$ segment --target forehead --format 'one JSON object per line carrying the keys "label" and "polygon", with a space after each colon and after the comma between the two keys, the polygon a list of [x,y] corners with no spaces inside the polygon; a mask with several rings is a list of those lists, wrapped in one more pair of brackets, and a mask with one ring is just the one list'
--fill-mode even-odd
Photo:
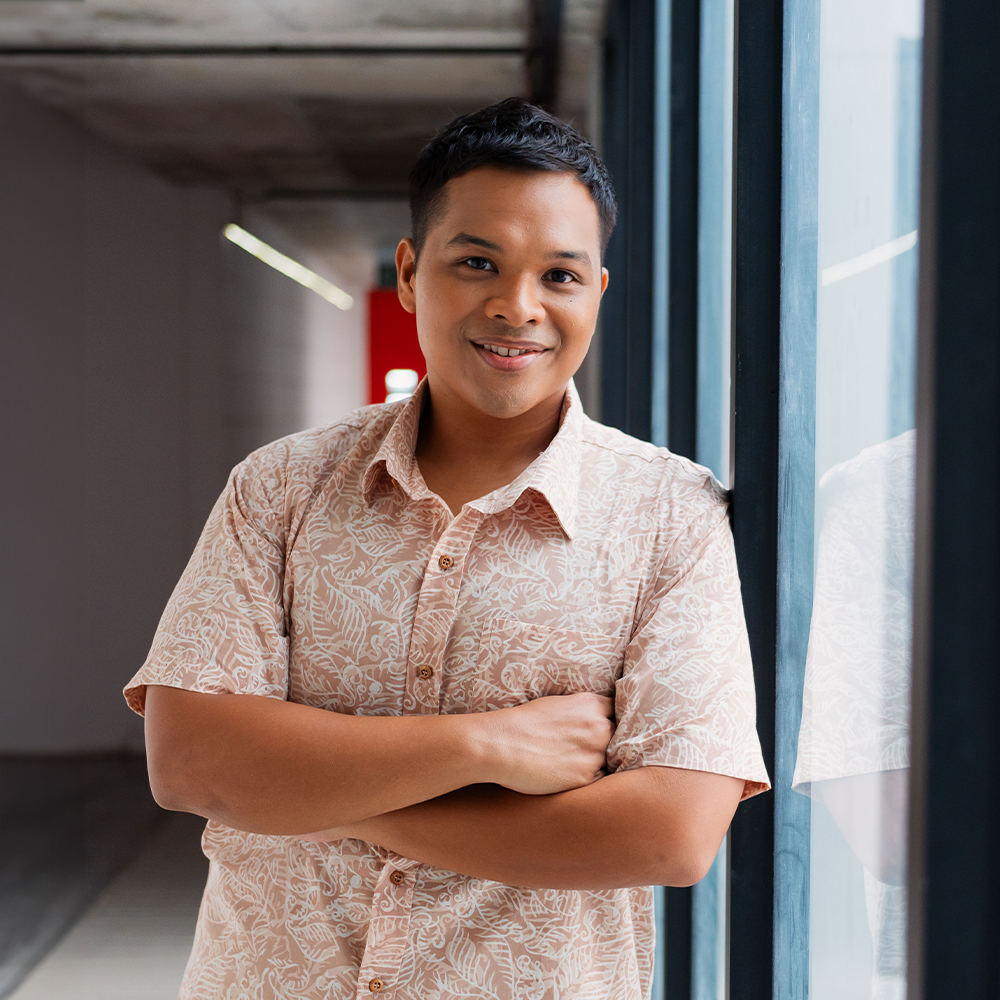
{"label": "forehead", "polygon": [[581,244],[589,248],[600,245],[600,223],[597,208],[588,189],[574,173],[518,170],[488,166],[477,168],[448,182],[442,190],[442,201],[428,232],[443,243],[461,231],[499,242],[538,241]]}

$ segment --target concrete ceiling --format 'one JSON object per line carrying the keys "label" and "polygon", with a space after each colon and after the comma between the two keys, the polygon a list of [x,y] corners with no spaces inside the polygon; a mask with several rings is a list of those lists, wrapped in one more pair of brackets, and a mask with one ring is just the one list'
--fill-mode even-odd
{"label": "concrete ceiling", "polygon": [[[71,116],[87,128],[178,181],[220,184],[250,199],[324,192],[400,194],[415,154],[438,126],[454,116],[523,90],[528,13],[526,0],[1,0],[0,5],[0,77]],[[593,131],[605,0],[565,0],[558,111],[589,133]]]}

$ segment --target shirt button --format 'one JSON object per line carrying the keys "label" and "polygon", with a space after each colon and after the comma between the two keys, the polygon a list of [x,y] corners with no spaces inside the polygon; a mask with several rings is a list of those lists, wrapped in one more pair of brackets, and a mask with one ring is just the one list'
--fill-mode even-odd
{"label": "shirt button", "polygon": [[454,564],[454,559],[450,556],[446,555],[442,555],[437,562],[442,570],[449,570]]}
{"label": "shirt button", "polygon": [[375,977],[369,981],[369,988],[372,993],[379,993],[383,988],[384,984],[382,979],[378,977]]}
{"label": "shirt button", "polygon": [[391,882],[397,885],[399,885],[403,883],[405,879],[405,875],[400,871],[396,870],[398,871],[393,871],[390,877]]}
{"label": "shirt button", "polygon": [[434,672],[432,667],[428,665],[422,665],[418,670],[418,676],[422,679],[427,680],[431,678]]}

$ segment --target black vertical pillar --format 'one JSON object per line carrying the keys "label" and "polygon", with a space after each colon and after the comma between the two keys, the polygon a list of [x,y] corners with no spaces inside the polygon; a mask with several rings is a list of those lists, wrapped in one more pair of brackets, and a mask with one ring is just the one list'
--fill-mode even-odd
{"label": "black vertical pillar", "polygon": [[692,890],[688,887],[681,888],[674,887],[666,889],[665,950],[665,1000],[692,1000]]}
{"label": "black vertical pillar", "polygon": [[699,152],[700,0],[671,0],[669,203],[668,393],[667,446],[674,452],[695,459],[697,442],[698,252]]}
{"label": "black vertical pillar", "polygon": [[[697,444],[699,168],[699,104],[701,0],[670,0],[668,248],[669,271],[667,309],[667,446],[671,451],[695,459]],[[692,993],[692,889],[669,887],[666,891],[666,1000],[690,1000]]]}
{"label": "black vertical pillar", "polygon": [[[733,525],[755,673],[758,729],[766,763],[772,776],[774,763],[777,573],[779,322],[780,317],[782,20],[782,0],[736,0],[733,269],[734,377],[735,400]],[[729,994],[731,1000],[772,1000],[774,865],[774,796],[766,793],[740,805],[730,832],[730,953]]]}
{"label": "black vertical pillar", "polygon": [[911,808],[909,990],[910,1000],[992,1000],[1000,994],[1000,517],[1000,75],[1000,7],[995,0],[927,0],[925,26],[919,279],[917,530],[915,557],[913,755]]}
{"label": "black vertical pillar", "polygon": [[610,274],[609,287],[602,305],[602,421],[646,440],[651,435],[654,261],[653,239],[654,132],[655,122],[654,81],[656,26],[656,0],[617,0],[609,6],[605,58],[604,153],[619,202],[619,221],[604,260]]}

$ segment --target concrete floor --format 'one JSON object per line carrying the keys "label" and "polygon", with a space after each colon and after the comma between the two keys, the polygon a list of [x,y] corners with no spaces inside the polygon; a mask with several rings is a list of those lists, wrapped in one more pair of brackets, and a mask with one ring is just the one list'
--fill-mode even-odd
{"label": "concrete floor", "polygon": [[17,1000],[176,1000],[190,948],[201,895],[207,874],[207,863],[198,844],[204,821],[191,815],[171,814],[148,842],[107,887],[60,942],[9,996]]}
{"label": "concrete floor", "polygon": [[198,844],[203,821],[193,816],[165,813],[151,800],[144,757],[123,754],[69,757],[0,757],[0,997],[82,1000],[87,997],[174,1000],[186,959],[208,866]]}

